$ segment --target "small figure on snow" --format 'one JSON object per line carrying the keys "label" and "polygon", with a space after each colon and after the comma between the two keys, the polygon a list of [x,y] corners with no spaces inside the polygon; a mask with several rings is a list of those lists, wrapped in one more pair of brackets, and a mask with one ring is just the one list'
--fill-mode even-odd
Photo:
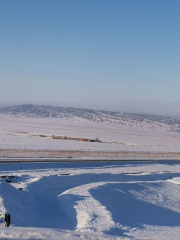
{"label": "small figure on snow", "polygon": [[4,222],[5,226],[9,227],[10,223],[10,214],[5,213],[7,214],[5,214],[5,218]]}

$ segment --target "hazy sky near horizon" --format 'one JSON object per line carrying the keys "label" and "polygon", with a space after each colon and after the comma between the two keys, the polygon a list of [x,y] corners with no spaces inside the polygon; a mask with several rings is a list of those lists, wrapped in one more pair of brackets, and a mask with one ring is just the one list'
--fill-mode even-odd
{"label": "hazy sky near horizon", "polygon": [[0,0],[0,105],[7,105],[28,103],[90,108],[117,111],[125,111],[180,115],[180,0],[51,0]]}

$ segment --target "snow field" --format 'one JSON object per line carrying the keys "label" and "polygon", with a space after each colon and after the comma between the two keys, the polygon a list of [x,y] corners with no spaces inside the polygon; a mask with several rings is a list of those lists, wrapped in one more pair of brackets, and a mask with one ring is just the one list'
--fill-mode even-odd
{"label": "snow field", "polygon": [[[180,232],[180,165],[178,162],[155,163],[147,163],[143,162],[135,163],[116,163],[35,163],[27,164],[23,163],[9,164],[0,164],[0,211],[11,213],[12,219],[12,224],[9,230],[9,238],[14,238],[26,229],[32,238],[31,228],[35,229],[35,235],[46,237],[52,234],[52,238],[58,233],[66,239],[69,233],[76,240],[76,234],[90,239],[94,237],[92,233],[98,234],[97,239],[105,238],[109,236],[129,237],[133,237],[137,239],[146,238],[155,239],[159,237],[166,239],[172,235],[177,237]],[[6,231],[2,225],[0,237],[3,237]],[[24,240],[29,238],[22,233]]]}
{"label": "snow field", "polygon": [[[72,119],[35,118],[21,117],[16,117],[0,114],[0,150],[7,149],[45,150],[66,150],[70,151],[74,150],[79,151],[85,150],[90,151],[133,151],[162,152],[179,152],[179,146],[180,136],[179,132],[171,131],[171,129],[167,127],[163,128],[159,127],[157,121],[155,128],[151,128],[147,123],[145,128],[142,123],[136,127],[136,124],[126,125],[118,124],[120,125],[104,122],[93,122],[83,119],[80,120],[76,117]],[[66,140],[54,139],[51,138],[52,135],[63,136],[88,138],[93,139],[98,138],[106,143],[101,143],[83,142]]]}

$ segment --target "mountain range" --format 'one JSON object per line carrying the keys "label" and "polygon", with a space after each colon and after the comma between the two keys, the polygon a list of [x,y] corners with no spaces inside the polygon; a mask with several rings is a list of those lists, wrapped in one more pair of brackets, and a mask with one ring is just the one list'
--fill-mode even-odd
{"label": "mountain range", "polygon": [[0,107],[0,114],[10,115],[16,117],[39,118],[55,118],[67,120],[70,119],[75,119],[73,120],[79,119],[94,122],[109,124],[118,126],[137,127],[147,129],[163,129],[161,130],[180,132],[180,118],[174,117],[161,116],[148,114],[143,114],[127,113],[106,111],[77,108],[67,107],[60,107],[39,105],[23,104],[24,105],[19,105],[3,107]]}

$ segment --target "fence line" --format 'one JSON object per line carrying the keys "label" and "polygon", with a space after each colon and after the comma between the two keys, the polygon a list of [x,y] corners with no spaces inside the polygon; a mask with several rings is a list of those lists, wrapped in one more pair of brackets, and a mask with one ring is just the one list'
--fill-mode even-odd
{"label": "fence line", "polygon": [[105,158],[120,159],[124,158],[137,159],[180,159],[180,152],[148,152],[138,151],[134,152],[126,151],[113,152],[107,151],[69,151],[63,150],[65,151],[51,150],[28,150],[8,149],[1,149],[0,152],[0,158],[70,158]]}

